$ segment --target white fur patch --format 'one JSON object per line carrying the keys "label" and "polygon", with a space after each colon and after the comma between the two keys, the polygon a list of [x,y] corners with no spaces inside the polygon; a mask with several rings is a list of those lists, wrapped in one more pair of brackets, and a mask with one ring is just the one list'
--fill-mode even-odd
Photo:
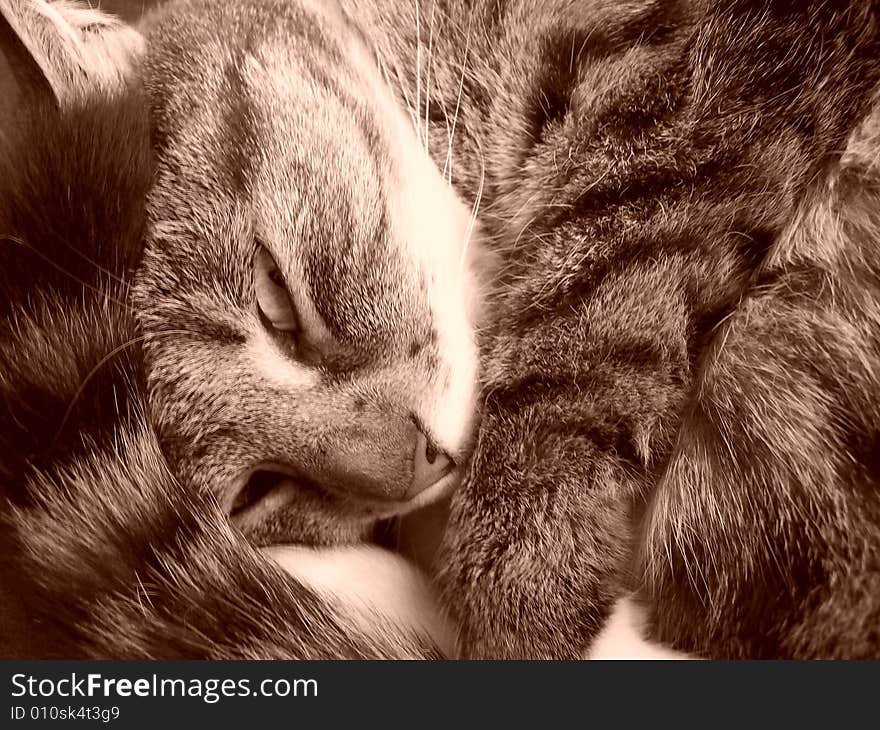
{"label": "white fur patch", "polygon": [[262,551],[294,577],[328,599],[335,599],[358,626],[367,631],[376,626],[378,616],[391,625],[410,629],[429,636],[448,657],[452,655],[454,645],[453,632],[440,611],[434,594],[423,574],[402,557],[383,549],[372,546],[353,546],[317,549],[298,546],[275,546]]}
{"label": "white fur patch", "polygon": [[620,660],[631,659],[652,660],[677,660],[695,658],[686,654],[675,651],[645,639],[643,629],[645,621],[642,610],[629,598],[619,601],[603,629],[585,654],[584,659]]}
{"label": "white fur patch", "polygon": [[[401,110],[387,113],[390,140],[396,153],[396,172],[399,182],[389,193],[389,206],[395,238],[421,270],[431,312],[441,363],[436,382],[421,406],[420,415],[439,444],[451,454],[457,454],[465,445],[473,429],[477,374],[477,351],[469,309],[477,285],[473,274],[466,265],[471,259],[465,252],[466,247],[479,245],[477,241],[470,241],[472,232],[469,212],[455,194],[421,146],[409,120]],[[390,106],[394,102],[386,92],[385,102]]]}
{"label": "white fur patch", "polygon": [[[448,656],[452,656],[454,644],[452,627],[440,611],[435,595],[422,573],[400,556],[377,547],[359,546],[319,549],[296,546],[280,546],[263,549],[264,553],[290,574],[324,597],[337,601],[360,628],[369,631],[380,617],[394,626],[409,628],[430,636]],[[679,660],[696,658],[644,639],[644,612],[630,599],[622,599],[617,604],[607,623],[583,658],[595,660]]]}

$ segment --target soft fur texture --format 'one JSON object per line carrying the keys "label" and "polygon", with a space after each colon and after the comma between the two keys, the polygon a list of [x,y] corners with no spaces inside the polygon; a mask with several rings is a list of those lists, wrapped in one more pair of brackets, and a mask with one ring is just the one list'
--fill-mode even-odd
{"label": "soft fur texture", "polygon": [[[880,340],[876,89],[880,80],[880,11],[876,3],[550,0],[378,0],[333,4],[249,0],[245,4],[183,3],[153,24],[144,79],[157,167],[149,178],[143,120],[127,118],[141,97],[36,118],[53,133],[41,159],[18,151],[4,175],[2,228],[28,244],[4,285],[9,305],[3,354],[24,351],[39,370],[4,361],[4,531],[3,637],[35,635],[22,627],[49,626],[44,644],[11,644],[18,655],[159,656],[431,656],[424,628],[385,628],[276,569],[229,528],[224,509],[253,468],[280,461],[308,481],[289,482],[238,526],[255,541],[329,543],[362,538],[375,520],[413,505],[363,500],[335,472],[346,438],[326,424],[351,417],[375,451],[357,469],[370,482],[406,483],[394,446],[408,442],[403,416],[413,411],[459,461],[469,452],[471,421],[451,415],[471,400],[472,356],[471,235],[484,240],[501,262],[480,337],[483,391],[480,435],[434,565],[463,657],[578,657],[602,632],[613,606],[635,589],[650,609],[652,636],[680,650],[710,657],[880,656],[880,471]],[[251,261],[257,240],[271,250],[318,337],[294,357],[282,357],[254,314]],[[60,144],[94,127],[108,154],[85,154],[85,142]],[[54,176],[76,182],[76,205],[68,206]],[[112,308],[134,281],[136,312]],[[146,337],[144,368],[136,345],[113,353],[135,335]],[[111,165],[121,140],[136,165]],[[130,255],[107,261],[101,240]],[[142,231],[148,251],[132,275]],[[479,210],[479,227],[469,228],[468,204]],[[104,329],[95,310],[116,312]],[[464,205],[441,184],[448,174]]]}
{"label": "soft fur texture", "polygon": [[[461,465],[472,443],[476,384],[476,352],[469,299],[477,285],[468,258],[472,219],[424,153],[403,111],[397,107],[358,31],[332,6],[267,1],[243,4],[189,2],[168,10],[151,29],[144,77],[150,101],[157,172],[149,198],[147,247],[135,290],[135,303],[146,344],[151,411],[174,469],[189,483],[212,490],[228,506],[255,469],[278,468],[294,477],[270,497],[275,506],[268,515],[264,506],[236,518],[239,525],[254,541],[323,544],[362,539],[379,519],[399,514],[442,494],[426,493],[407,501],[406,491],[413,478],[413,449],[419,429]],[[285,279],[303,327],[296,343],[265,328],[255,304],[253,258],[259,245],[271,252]]]}
{"label": "soft fur texture", "polygon": [[[215,493],[171,473],[150,412],[142,342],[130,304],[148,223],[144,203],[157,167],[149,144],[149,100],[138,89],[95,85],[89,93],[45,96],[23,104],[0,157],[0,229],[5,243],[0,281],[3,318],[0,353],[2,511],[0,515],[0,641],[6,658],[44,657],[91,658],[407,658],[440,656],[443,624],[424,615],[409,625],[401,607],[382,605],[382,595],[346,601],[324,584],[311,588],[277,567],[284,557],[262,555],[232,529]],[[430,591],[409,578],[400,560],[375,549],[356,555],[357,564],[390,583],[404,581],[411,601],[432,601]]]}
{"label": "soft fur texture", "polygon": [[480,437],[469,480],[453,499],[451,521],[437,563],[447,605],[458,625],[463,656],[572,657],[599,631],[615,599],[629,586],[643,589],[653,608],[654,636],[682,650],[718,657],[877,656],[880,651],[878,439],[878,250],[875,122],[852,134],[870,112],[880,72],[878,5],[871,2],[504,2],[351,3],[401,85],[401,103],[414,105],[439,166],[449,165],[447,114],[453,128],[453,180],[469,200],[480,198],[483,228],[505,259],[492,323],[484,338],[484,405]]}
{"label": "soft fur texture", "polygon": [[[325,598],[277,568],[232,531],[213,494],[194,490],[171,475],[148,415],[141,346],[127,300],[142,244],[144,197],[152,172],[143,99],[130,95],[111,103],[91,103],[57,112],[44,106],[28,119],[26,141],[3,160],[0,215],[7,245],[0,283],[3,292],[2,367],[2,478],[4,502],[0,525],[0,636],[5,658],[359,658],[440,656],[434,639],[418,625],[410,630],[374,603],[341,605],[331,593]],[[387,560],[377,555],[373,570],[383,571]]]}

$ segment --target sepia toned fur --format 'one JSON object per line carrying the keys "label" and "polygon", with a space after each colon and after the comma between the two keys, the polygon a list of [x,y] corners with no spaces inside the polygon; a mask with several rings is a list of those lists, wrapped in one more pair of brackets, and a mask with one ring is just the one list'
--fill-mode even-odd
{"label": "sepia toned fur", "polygon": [[[125,91],[50,108],[36,105],[5,152],[0,230],[15,242],[4,273],[3,462],[4,491],[2,636],[23,637],[10,650],[16,656],[223,657],[423,656],[573,658],[587,652],[621,598],[635,593],[648,612],[650,638],[680,651],[708,657],[876,657],[880,652],[880,495],[878,491],[880,360],[877,131],[880,28],[876,3],[547,0],[211,3],[178,3],[149,20],[145,61]],[[335,596],[309,548],[370,540],[378,523],[448,494],[454,478],[412,496],[420,439],[430,439],[463,476],[432,571],[457,642],[450,650],[431,616],[430,592],[415,589],[426,623]],[[295,347],[261,323],[255,296],[253,259],[260,249],[272,253],[304,325]],[[399,577],[409,569],[373,548],[358,553]],[[75,206],[57,179],[72,181]]]}
{"label": "sepia toned fur", "polygon": [[[236,518],[245,533],[260,541],[350,542],[363,537],[375,522],[441,496],[429,490],[409,501],[407,490],[413,477],[413,447],[419,428],[455,462],[462,464],[470,447],[476,390],[476,347],[471,331],[476,282],[468,261],[472,219],[423,152],[404,112],[396,107],[362,38],[341,14],[332,14],[323,5],[260,2],[241,7],[223,3],[190,4],[168,11],[151,33],[145,72],[158,168],[148,202],[148,231],[145,258],[134,295],[146,348],[151,410],[170,459],[187,481],[216,490],[221,503],[229,506],[253,470],[276,467],[294,477],[271,495],[272,513],[267,519],[265,504]],[[255,306],[251,271],[256,241],[271,251],[293,295],[305,332],[294,351],[262,326]]]}
{"label": "sepia toned fur", "polygon": [[459,628],[462,656],[575,657],[601,627],[618,597],[636,588],[651,607],[654,637],[683,651],[714,657],[868,657],[880,653],[878,441],[878,271],[875,112],[871,111],[878,78],[878,6],[874,3],[438,2],[369,13],[368,28],[395,63],[417,118],[424,117],[438,165],[448,164],[446,113],[454,120],[453,180],[468,199],[479,199],[482,228],[503,256],[504,267],[484,348],[484,404],[479,444],[466,486],[453,497],[451,521],[437,563],[446,603]]}
{"label": "sepia toned fur", "polygon": [[[177,191],[163,187],[162,175],[175,161],[160,141],[161,124],[150,126],[151,88],[134,83],[109,89],[94,84],[86,94],[44,94],[22,104],[3,153],[0,225],[4,233],[2,382],[3,576],[0,628],[5,657],[408,658],[448,655],[446,629],[424,580],[403,559],[374,547],[325,553],[319,571],[309,550],[289,547],[262,554],[241,536],[251,525],[230,526],[228,488],[278,453],[289,462],[308,451],[294,440],[305,427],[303,405],[323,383],[303,383],[308,374],[288,372],[278,344],[266,341],[255,320],[251,290],[237,303],[226,288],[225,310],[210,299],[211,287],[252,287],[253,234],[242,240],[220,238],[185,250],[187,240],[206,230],[184,205],[165,209],[176,217],[156,220],[168,195],[185,200],[182,173]],[[338,427],[312,436],[326,448],[345,426],[353,439],[377,438],[376,469],[389,469],[396,490],[412,472],[414,435],[390,430],[410,408],[419,408],[420,428],[431,427],[443,450],[462,450],[472,412],[473,366],[460,359],[455,380],[435,344],[453,339],[463,357],[474,356],[467,325],[454,333],[415,327],[389,333],[408,337],[407,341],[368,339],[377,351],[360,391],[335,372],[322,411]],[[286,538],[315,543],[364,534],[378,518],[412,506],[395,491],[358,501],[344,492],[315,496],[305,489],[295,519],[283,524]],[[235,461],[236,452],[211,451],[197,478],[180,458],[183,437],[198,455],[201,437],[231,427],[222,421],[212,429],[212,407],[229,383],[203,369],[199,378],[207,394],[174,391],[193,368],[236,367],[238,393],[252,400],[226,406],[240,409],[234,425],[252,427],[249,462]],[[443,304],[431,295],[443,274],[446,288],[467,278],[460,247],[451,266],[437,253],[400,261],[395,287],[385,290],[393,310],[406,315],[406,304],[421,313]],[[417,402],[403,365],[394,383],[383,382],[384,369],[401,350],[408,359],[424,358],[429,379],[447,400]],[[190,397],[191,407],[176,432],[165,421],[177,401]],[[241,265],[236,277],[212,279],[212,252],[220,264]],[[163,338],[177,338],[175,368],[163,371]],[[275,417],[275,431],[259,431],[259,414],[247,416],[256,407]],[[282,507],[299,497],[298,484],[282,481]],[[341,353],[361,365],[357,340]],[[464,317],[464,296],[455,296],[452,316]],[[355,305],[367,295],[349,278]],[[279,528],[270,518],[255,541]],[[222,188],[214,207],[202,210],[221,216]],[[163,327],[163,313],[179,314],[171,326]],[[367,578],[360,590],[350,584],[358,573]],[[174,252],[189,257],[176,272]],[[229,256],[238,248],[249,253],[241,262]],[[218,312],[225,314],[211,328],[205,320]],[[242,330],[223,338],[231,320]],[[286,238],[277,257],[292,256]],[[44,73],[45,59],[38,59],[32,74]],[[168,291],[175,272],[183,289]],[[453,196],[447,192],[451,214],[459,212]],[[389,428],[379,434],[379,417],[387,418]],[[426,338],[415,353],[410,338]],[[336,504],[334,521],[321,514]],[[381,237],[389,247],[408,243]],[[248,362],[255,349],[263,357]]]}

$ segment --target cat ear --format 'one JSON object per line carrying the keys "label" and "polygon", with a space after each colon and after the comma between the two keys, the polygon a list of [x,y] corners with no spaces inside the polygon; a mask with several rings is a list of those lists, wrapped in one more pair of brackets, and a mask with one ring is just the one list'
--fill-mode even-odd
{"label": "cat ear", "polygon": [[0,99],[0,130],[14,117],[23,106],[38,100],[50,99],[63,107],[78,99],[91,94],[108,94],[122,88],[143,50],[143,39],[135,30],[116,19],[100,12],[65,0],[50,2],[43,0],[0,0]]}

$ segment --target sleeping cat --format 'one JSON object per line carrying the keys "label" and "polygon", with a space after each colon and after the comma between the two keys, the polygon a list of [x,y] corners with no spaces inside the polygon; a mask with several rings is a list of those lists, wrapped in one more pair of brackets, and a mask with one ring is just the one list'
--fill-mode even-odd
{"label": "sleeping cat", "polygon": [[[61,222],[80,254],[51,249],[53,262],[100,290],[100,296],[41,264],[49,293],[32,303],[36,261],[24,248],[3,290],[17,293],[7,319],[17,349],[44,365],[38,376],[4,361],[4,407],[14,410],[2,453],[29,455],[7,468],[15,477],[3,536],[4,608],[3,630],[40,621],[51,644],[19,647],[20,654],[151,656],[409,656],[435,652],[423,632],[382,628],[277,571],[229,529],[225,513],[252,542],[328,544],[363,539],[376,521],[443,494],[471,449],[475,307],[469,304],[481,238],[502,260],[480,336],[483,376],[479,435],[435,565],[460,656],[574,657],[592,643],[619,597],[638,589],[651,607],[654,637],[706,657],[880,655],[880,498],[876,465],[880,376],[875,89],[880,78],[877,9],[873,3],[612,2],[279,2],[235,3],[193,2],[162,13],[149,33],[144,78],[156,170],[141,161],[121,171],[76,135],[93,128],[131,153],[146,154],[138,88],[30,125],[72,153],[59,162],[19,145],[3,179],[42,191],[8,205],[0,221],[33,248],[61,205],[46,166],[75,165],[62,179],[97,182]],[[48,308],[63,293],[73,324],[100,332],[67,362],[53,355],[68,338]],[[144,338],[121,352],[78,393],[74,384],[129,338]],[[140,196],[146,195],[145,255],[140,257]],[[131,292],[134,314],[110,306]],[[443,186],[447,174],[466,206]]]}
{"label": "sleeping cat", "polygon": [[[240,27],[191,19],[179,33],[156,30],[142,88],[124,72],[137,63],[138,42],[119,74],[103,73],[115,61],[92,35],[126,32],[105,19],[61,5],[5,4],[4,16],[23,42],[11,50],[21,106],[4,143],[0,228],[4,232],[2,385],[3,569],[0,633],[6,656],[323,657],[419,657],[446,654],[444,627],[424,582],[401,560],[372,549],[325,551],[316,572],[314,554],[290,547],[270,554],[298,577],[283,573],[248,543],[278,543],[277,536],[315,546],[366,539],[378,520],[404,512],[449,490],[462,463],[472,433],[475,355],[467,305],[473,284],[467,244],[471,216],[430,164],[400,112],[380,119],[381,106],[350,119],[351,106],[336,109],[347,144],[332,166],[295,146],[321,117],[322,93],[314,93],[312,114],[290,114],[307,102],[286,79],[301,64],[288,40],[337,21],[290,7],[282,13],[257,5],[246,15],[250,28],[262,21],[267,54],[218,53],[216,44],[234,38]],[[414,227],[428,203],[437,223],[425,232]],[[339,174],[362,156],[362,177]],[[348,82],[381,84],[366,72]],[[386,154],[374,154],[381,140],[389,141]]]}

